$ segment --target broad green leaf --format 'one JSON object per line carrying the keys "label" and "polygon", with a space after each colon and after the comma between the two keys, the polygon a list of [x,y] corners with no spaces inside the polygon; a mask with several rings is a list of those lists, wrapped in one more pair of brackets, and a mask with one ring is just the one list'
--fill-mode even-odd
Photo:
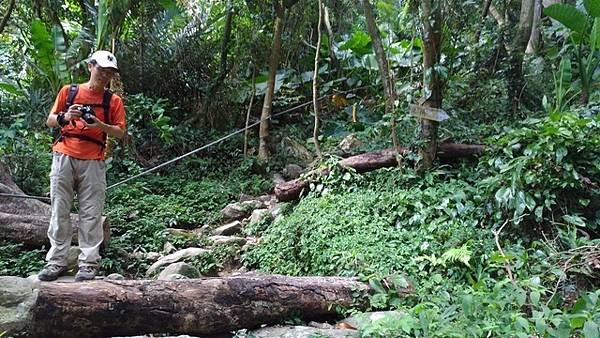
{"label": "broad green leaf", "polygon": [[502,187],[496,192],[495,197],[496,201],[501,204],[507,203],[507,201],[511,198],[512,194],[512,192],[510,188],[506,187]]}
{"label": "broad green leaf", "polygon": [[561,89],[561,93],[565,93],[563,92],[570,86],[572,79],[571,62],[570,55],[567,54],[561,58],[561,61],[559,67],[559,78]]}
{"label": "broad green leaf", "polygon": [[518,327],[525,331],[529,331],[529,324],[528,320],[523,317],[520,316],[516,318],[516,323]]}
{"label": "broad green leaf", "polygon": [[530,293],[530,299],[532,304],[536,306],[539,304],[540,297],[540,293],[536,291],[534,291]]}
{"label": "broad green leaf", "polygon": [[590,46],[595,50],[599,50],[600,48],[600,18],[595,18],[591,33],[590,34]]}
{"label": "broad green leaf", "polygon": [[600,18],[600,0],[584,0],[583,3],[586,10],[588,14],[596,18]]}
{"label": "broad green leaf", "polygon": [[32,21],[31,26],[31,36],[32,42],[35,48],[34,52],[36,64],[45,72],[49,74],[52,67],[52,61],[54,48],[52,42],[50,34],[46,29],[42,21],[37,19]]}
{"label": "broad green leaf", "polygon": [[368,34],[361,31],[358,31],[353,34],[351,38],[342,44],[341,43],[340,50],[346,50],[350,49],[355,53],[359,55],[363,55],[368,54],[372,52],[371,43],[371,39]]}
{"label": "broad green leaf", "polygon": [[575,329],[583,327],[584,324],[586,320],[586,318],[587,317],[579,315],[581,316],[576,316],[571,318],[571,328]]}
{"label": "broad green leaf", "polygon": [[598,324],[597,324],[592,320],[590,319],[586,321],[582,331],[583,331],[583,334],[584,338],[596,338],[600,337],[600,330]]}
{"label": "broad green leaf", "polygon": [[0,83],[0,90],[3,90],[9,93],[14,95],[23,96],[24,94],[24,92],[15,86],[8,83]]}
{"label": "broad green leaf", "polygon": [[584,33],[586,24],[586,15],[573,6],[565,4],[558,3],[547,7],[544,9],[544,13],[554,19],[558,21],[562,24],[568,28],[572,30],[580,33]]}
{"label": "broad green leaf", "polygon": [[562,217],[567,223],[580,227],[585,227],[586,225],[584,219],[576,215],[563,215]]}
{"label": "broad green leaf", "polygon": [[96,41],[96,50],[104,49],[106,38],[108,33],[109,13],[110,15],[109,6],[109,0],[99,0],[97,15]]}

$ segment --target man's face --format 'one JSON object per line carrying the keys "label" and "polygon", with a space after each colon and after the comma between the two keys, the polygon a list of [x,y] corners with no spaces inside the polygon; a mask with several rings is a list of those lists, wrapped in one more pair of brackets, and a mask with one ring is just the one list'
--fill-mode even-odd
{"label": "man's face", "polygon": [[91,76],[91,78],[101,82],[104,83],[108,83],[114,76],[116,72],[117,71],[113,68],[107,68],[101,67],[96,64],[92,65],[93,64],[89,64],[89,69]]}

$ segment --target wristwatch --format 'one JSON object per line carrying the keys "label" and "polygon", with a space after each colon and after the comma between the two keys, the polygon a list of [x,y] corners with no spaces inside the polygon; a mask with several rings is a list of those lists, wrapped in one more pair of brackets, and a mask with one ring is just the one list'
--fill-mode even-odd
{"label": "wristwatch", "polygon": [[57,116],[57,121],[59,125],[59,126],[64,127],[67,123],[68,125],[68,121],[65,120],[65,113],[63,112],[59,112]]}

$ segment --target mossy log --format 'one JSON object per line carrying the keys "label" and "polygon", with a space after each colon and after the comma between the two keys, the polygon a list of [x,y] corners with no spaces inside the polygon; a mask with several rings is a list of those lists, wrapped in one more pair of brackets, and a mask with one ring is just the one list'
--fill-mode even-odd
{"label": "mossy log", "polygon": [[[398,164],[396,154],[393,149],[386,149],[362,154],[346,158],[340,161],[340,165],[351,168],[360,173],[371,171],[382,168],[394,166]],[[485,147],[482,145],[458,144],[454,143],[443,143],[439,145],[437,155],[440,161],[447,163],[456,161],[459,159],[472,158],[482,153]],[[303,179],[297,179],[279,184],[275,187],[275,195],[279,201],[290,201],[299,198],[302,193],[308,191],[309,186],[309,182]],[[406,154],[409,150],[405,148],[400,148],[399,155]]]}
{"label": "mossy log", "polygon": [[274,324],[293,317],[307,320],[326,319],[337,316],[339,308],[354,308],[363,310],[368,306],[367,295],[373,292],[369,285],[352,278],[330,277],[293,277],[257,274],[232,277],[165,281],[132,280],[120,281],[93,281],[76,283],[38,282],[16,277],[0,277],[0,313],[0,327],[4,328],[9,336],[22,337],[90,337],[129,336],[145,334],[170,334],[207,335],[230,332],[237,329],[258,327],[264,324]]}

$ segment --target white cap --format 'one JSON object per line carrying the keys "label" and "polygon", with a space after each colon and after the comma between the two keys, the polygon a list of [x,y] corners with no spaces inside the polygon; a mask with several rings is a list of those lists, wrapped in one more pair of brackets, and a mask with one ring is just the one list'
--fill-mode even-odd
{"label": "white cap", "polygon": [[105,68],[113,68],[117,70],[118,70],[117,61],[116,57],[111,53],[107,51],[101,50],[100,50],[93,53],[88,60],[88,62],[95,60],[98,66]]}

